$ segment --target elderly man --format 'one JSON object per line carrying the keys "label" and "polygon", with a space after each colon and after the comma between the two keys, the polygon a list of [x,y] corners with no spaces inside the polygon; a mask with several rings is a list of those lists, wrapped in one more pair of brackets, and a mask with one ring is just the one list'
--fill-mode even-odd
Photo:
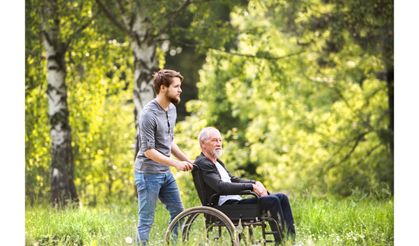
{"label": "elderly man", "polygon": [[[199,135],[199,141],[202,152],[195,160],[195,164],[199,166],[204,180],[206,193],[210,196],[216,193],[221,193],[218,199],[218,206],[230,204],[247,204],[260,202],[262,209],[268,211],[277,221],[280,225],[280,215],[283,215],[285,222],[288,235],[295,239],[295,229],[293,216],[288,197],[283,193],[270,194],[261,182],[257,181],[243,179],[232,176],[227,170],[223,162],[219,159],[222,154],[222,138],[220,133],[215,127],[207,127],[202,130]],[[233,195],[244,190],[251,190],[257,194],[259,198],[253,198],[243,199],[238,195]],[[276,242],[280,242],[280,235],[275,232],[274,237]]]}

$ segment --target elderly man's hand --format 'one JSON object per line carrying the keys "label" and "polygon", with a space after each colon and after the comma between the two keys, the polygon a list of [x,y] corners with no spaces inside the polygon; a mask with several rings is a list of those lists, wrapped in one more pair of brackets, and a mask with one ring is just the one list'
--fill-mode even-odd
{"label": "elderly man's hand", "polygon": [[255,182],[257,183],[253,184],[253,191],[260,197],[262,197],[268,195],[266,190],[260,182]]}
{"label": "elderly man's hand", "polygon": [[258,181],[256,181],[255,184],[258,188],[258,189],[260,192],[259,196],[262,196],[260,197],[268,195],[268,193],[266,189],[262,183]]}

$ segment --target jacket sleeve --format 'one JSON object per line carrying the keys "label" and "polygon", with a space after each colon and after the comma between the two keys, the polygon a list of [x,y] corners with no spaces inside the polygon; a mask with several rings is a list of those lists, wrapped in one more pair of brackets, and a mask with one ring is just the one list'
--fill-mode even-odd
{"label": "jacket sleeve", "polygon": [[218,193],[222,195],[227,195],[236,194],[244,190],[253,190],[253,186],[252,183],[241,183],[233,182],[231,183],[222,181],[214,164],[205,159],[201,159],[195,164],[199,165],[205,183]]}
{"label": "jacket sleeve", "polygon": [[251,180],[249,180],[240,178],[233,176],[229,173],[231,180],[234,183],[248,183],[253,184],[257,181]]}

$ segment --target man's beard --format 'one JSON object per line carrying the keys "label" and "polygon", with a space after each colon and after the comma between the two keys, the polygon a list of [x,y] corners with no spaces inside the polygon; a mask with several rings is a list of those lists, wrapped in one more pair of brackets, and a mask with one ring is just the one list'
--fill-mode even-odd
{"label": "man's beard", "polygon": [[170,102],[174,104],[178,104],[180,101],[180,97],[174,97],[167,94],[166,95],[166,96]]}
{"label": "man's beard", "polygon": [[219,150],[214,150],[213,155],[214,153],[214,156],[218,159],[222,154],[222,149],[217,149]]}

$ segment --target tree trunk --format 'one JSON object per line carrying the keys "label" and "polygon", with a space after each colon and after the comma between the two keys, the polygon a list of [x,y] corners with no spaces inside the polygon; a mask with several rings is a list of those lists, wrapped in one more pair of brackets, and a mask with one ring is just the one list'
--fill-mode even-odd
{"label": "tree trunk", "polygon": [[153,87],[152,78],[153,73],[158,70],[158,62],[156,59],[156,48],[157,44],[151,35],[151,30],[150,23],[148,23],[146,18],[138,14],[135,22],[132,28],[133,34],[131,38],[131,45],[134,56],[134,65],[135,69],[134,74],[134,91],[133,100],[135,105],[134,114],[137,133],[135,155],[137,154],[139,149],[138,129],[138,118],[141,113],[144,105],[154,98],[155,94]]}
{"label": "tree trunk", "polygon": [[138,152],[139,148],[138,129],[138,118],[145,104],[154,98],[155,94],[152,83],[152,74],[158,70],[158,62],[156,59],[156,51],[157,43],[156,38],[153,34],[153,26],[147,17],[146,12],[148,10],[141,8],[137,9],[133,12],[127,13],[125,6],[124,8],[119,1],[117,5],[119,8],[121,13],[126,13],[121,15],[122,19],[122,22],[110,8],[100,0],[96,0],[96,1],[107,17],[115,26],[128,35],[129,35],[134,56],[134,91],[133,99],[135,106],[134,112],[135,126],[137,131],[135,143],[135,156]]}
{"label": "tree trunk", "polygon": [[47,75],[48,87],[47,91],[48,101],[48,111],[50,127],[51,143],[51,201],[53,205],[66,206],[69,201],[74,202],[78,202],[78,198],[74,182],[74,167],[71,143],[71,128],[69,124],[69,112],[67,102],[67,91],[65,81],[66,74],[65,65],[65,45],[61,42],[60,37],[59,20],[57,4],[54,0],[47,4],[43,10],[43,44],[46,51],[47,63]]}

